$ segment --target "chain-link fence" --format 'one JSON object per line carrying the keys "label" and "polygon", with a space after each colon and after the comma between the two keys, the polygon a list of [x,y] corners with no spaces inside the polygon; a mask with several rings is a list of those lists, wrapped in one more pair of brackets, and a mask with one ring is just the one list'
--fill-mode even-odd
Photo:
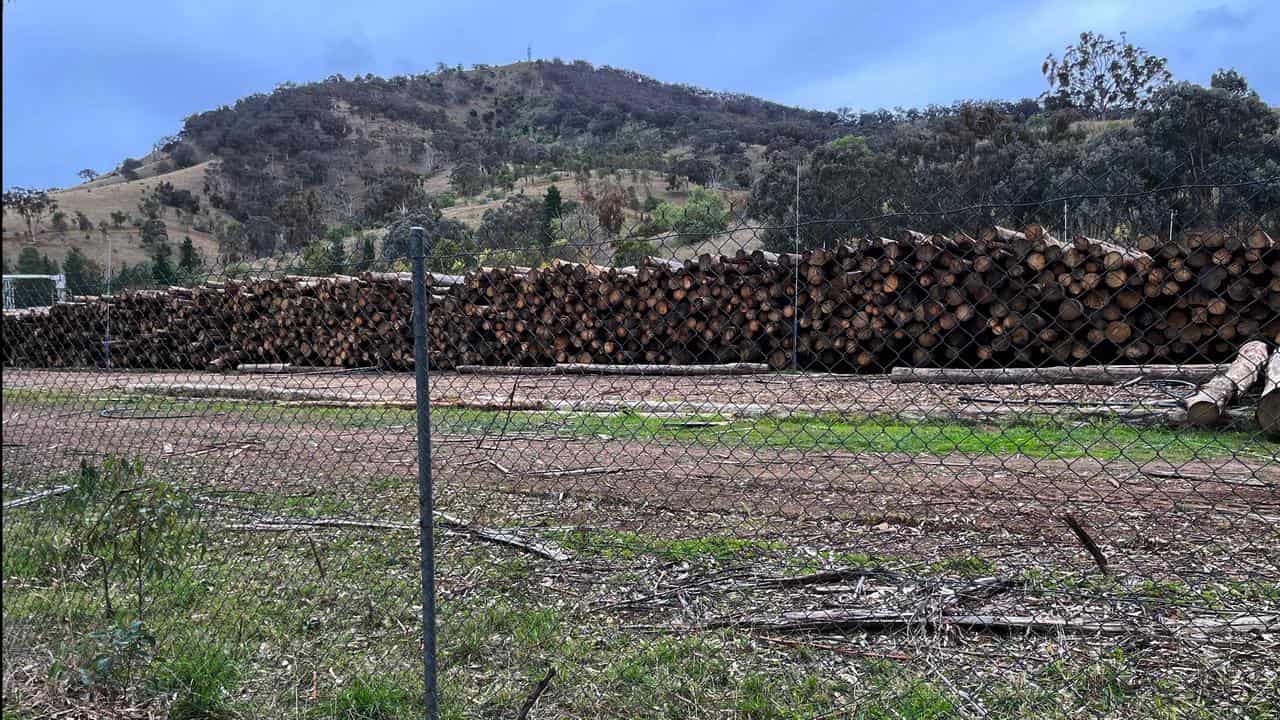
{"label": "chain-link fence", "polygon": [[461,243],[427,234],[426,317],[414,313],[409,243],[392,231],[373,265],[321,278],[262,263],[188,287],[126,292],[4,315],[4,705],[19,715],[401,718],[423,714],[423,647],[414,325],[420,320],[429,351],[439,709],[442,717],[717,717],[776,718],[1272,717],[1280,703],[1280,393],[1280,258],[1275,215],[1240,201],[1280,190],[1274,180],[1065,197],[1052,202],[810,217],[797,187],[794,223],[766,225],[719,210],[713,215],[575,214],[531,244]]}

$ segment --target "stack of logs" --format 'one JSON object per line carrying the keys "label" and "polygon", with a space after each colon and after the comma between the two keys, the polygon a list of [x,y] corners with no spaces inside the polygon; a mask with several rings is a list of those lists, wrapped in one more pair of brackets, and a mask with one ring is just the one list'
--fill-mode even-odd
{"label": "stack of logs", "polygon": [[[1064,242],[1034,224],[1018,231],[995,227],[979,236],[906,233],[896,239],[872,238],[797,255],[739,251],[734,257],[704,255],[687,263],[655,258],[630,269],[559,263],[545,267],[480,269],[463,276],[432,276],[428,331],[433,365],[550,365],[555,363],[650,364],[766,362],[774,367],[840,371],[878,370],[897,365],[953,367],[1033,367],[1068,364],[1227,361],[1249,339],[1280,342],[1280,247],[1267,233],[1192,232],[1174,244],[1143,237],[1135,250],[1084,237]],[[3,361],[8,366],[233,369],[243,362],[403,370],[412,367],[411,282],[404,273],[369,273],[356,277],[258,279],[75,300],[42,310],[5,313]]]}

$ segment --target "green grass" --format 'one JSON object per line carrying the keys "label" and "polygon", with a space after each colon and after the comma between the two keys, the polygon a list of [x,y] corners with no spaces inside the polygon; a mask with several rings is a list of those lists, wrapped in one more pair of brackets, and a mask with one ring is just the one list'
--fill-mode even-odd
{"label": "green grass", "polygon": [[649,556],[673,562],[744,559],[765,554],[769,551],[784,549],[780,543],[723,536],[677,539],[667,539],[630,532],[599,529],[576,529],[548,533],[549,537],[575,553],[626,560]]}
{"label": "green grass", "polygon": [[[796,450],[840,450],[864,453],[902,453],[914,455],[1022,455],[1038,458],[1148,461],[1156,458],[1174,461],[1217,458],[1251,454],[1263,458],[1280,456],[1280,445],[1248,432],[1136,426],[1101,420],[1068,424],[1058,421],[1028,419],[1004,425],[980,425],[931,421],[908,421],[898,417],[827,414],[735,419],[712,415],[688,415],[675,418],[629,413],[508,412],[446,407],[433,408],[433,423],[438,432],[478,435],[533,431],[545,435]],[[201,400],[187,401],[140,395],[130,406],[147,413],[240,414],[261,424],[323,426],[345,429],[408,428],[414,423],[414,411],[389,408],[341,408],[282,406],[269,403]],[[89,413],[124,403],[58,392],[4,389],[4,401],[84,407]],[[706,421],[712,424],[701,428],[684,426],[688,421]]]}

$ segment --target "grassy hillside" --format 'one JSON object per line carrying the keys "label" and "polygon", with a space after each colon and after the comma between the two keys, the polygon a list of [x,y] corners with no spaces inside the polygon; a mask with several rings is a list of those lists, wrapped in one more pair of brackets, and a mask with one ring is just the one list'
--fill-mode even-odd
{"label": "grassy hillside", "polygon": [[[105,176],[88,183],[52,193],[69,227],[64,231],[55,231],[51,216],[46,215],[36,230],[34,247],[55,262],[60,264],[72,247],[78,247],[88,257],[105,265],[108,243],[111,247],[113,268],[123,263],[133,265],[148,260],[150,251],[141,244],[140,229],[131,221],[141,217],[137,205],[162,181],[170,182],[175,188],[201,194],[208,161],[187,168],[128,181],[117,174]],[[224,212],[206,207],[198,217],[180,216],[169,208],[162,217],[171,245],[175,246],[188,236],[205,258],[212,260],[218,255],[218,243],[212,231],[217,222],[225,223],[230,218]],[[10,265],[14,264],[23,247],[30,243],[24,221],[14,213],[6,211],[3,215],[3,255]],[[77,213],[83,213],[94,227],[91,231],[79,230]],[[118,225],[113,222],[111,212],[128,212],[131,219]],[[100,223],[107,223],[105,234],[100,227]]]}

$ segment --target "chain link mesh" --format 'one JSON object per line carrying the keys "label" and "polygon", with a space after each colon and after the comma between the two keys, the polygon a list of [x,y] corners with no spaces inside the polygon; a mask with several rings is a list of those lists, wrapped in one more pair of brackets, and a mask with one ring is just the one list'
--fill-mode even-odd
{"label": "chain link mesh", "polygon": [[[443,717],[1253,717],[1272,717],[1280,700],[1280,471],[1275,382],[1280,374],[1280,259],[1274,213],[1168,225],[1169,210],[1196,198],[1276,193],[1277,179],[1138,192],[1106,174],[1063,181],[1073,195],[1024,205],[944,204],[918,211],[799,218],[792,224],[650,234],[578,220],[562,241],[481,251],[434,239],[428,303],[441,707]],[[4,313],[4,705],[28,716],[393,718],[421,713],[422,682],[411,282],[403,255],[356,273],[318,278],[263,267],[186,287],[127,292]]]}

